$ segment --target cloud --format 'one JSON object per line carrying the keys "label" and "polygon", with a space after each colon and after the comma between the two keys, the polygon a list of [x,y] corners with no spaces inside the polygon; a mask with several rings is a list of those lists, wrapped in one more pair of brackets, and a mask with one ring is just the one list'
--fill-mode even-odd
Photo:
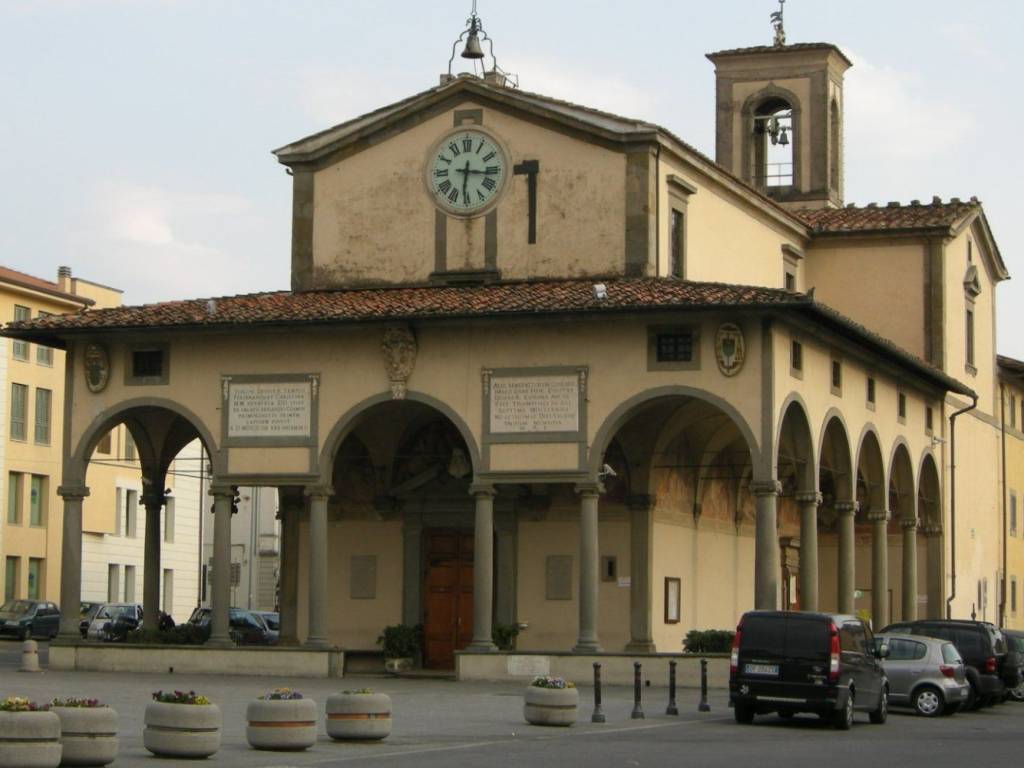
{"label": "cloud", "polygon": [[406,97],[415,92],[396,74],[338,69],[310,69],[299,73],[296,97],[301,110],[319,126],[331,126],[361,115]]}
{"label": "cloud", "polygon": [[575,71],[560,63],[547,59],[525,57],[516,59],[516,69],[521,87],[527,91],[536,91],[545,95],[629,117],[648,120],[657,110],[662,100],[656,94],[619,75],[604,75],[591,71]]}

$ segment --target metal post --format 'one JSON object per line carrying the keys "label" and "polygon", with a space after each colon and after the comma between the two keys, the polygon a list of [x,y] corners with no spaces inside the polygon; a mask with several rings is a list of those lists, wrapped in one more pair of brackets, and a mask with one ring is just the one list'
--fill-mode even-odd
{"label": "metal post", "polygon": [[593,664],[594,684],[594,707],[591,721],[595,723],[605,723],[606,719],[602,709],[601,672],[601,664],[596,662]]}
{"label": "metal post", "polygon": [[642,698],[641,675],[641,662],[634,662],[634,707],[631,714],[631,719],[644,719],[645,715],[642,709],[641,696]]}
{"label": "metal post", "polygon": [[708,664],[707,659],[701,659],[701,697],[698,709],[699,712],[710,712],[711,708],[708,702],[707,696],[708,690],[707,667]]}
{"label": "metal post", "polygon": [[674,660],[669,660],[669,701],[666,710],[666,715],[679,715],[676,700],[677,668],[677,662]]}

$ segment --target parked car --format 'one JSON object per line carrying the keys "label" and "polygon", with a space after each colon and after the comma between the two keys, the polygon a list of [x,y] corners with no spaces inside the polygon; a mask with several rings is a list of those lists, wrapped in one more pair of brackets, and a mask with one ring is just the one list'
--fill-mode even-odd
{"label": "parked car", "polygon": [[[229,632],[235,643],[242,645],[271,645],[276,643],[278,637],[277,632],[272,632],[258,615],[246,609],[230,608],[229,617]],[[193,612],[188,623],[203,627],[209,626],[211,620],[211,609],[207,607],[197,607]]]}
{"label": "parked car", "polygon": [[888,646],[888,655],[881,662],[890,686],[889,696],[891,704],[911,706],[921,715],[930,717],[954,714],[969,696],[970,690],[963,661],[953,644],[949,641],[920,636],[879,633],[875,643]]}
{"label": "parked car", "polygon": [[1008,657],[1006,641],[1001,632],[991,623],[965,620],[947,620],[929,619],[890,625],[882,630],[882,634],[906,634],[924,636],[947,640],[954,644],[966,666],[966,677],[971,687],[970,693],[962,708],[973,709],[1003,701],[1007,690],[1014,688],[1021,683],[1017,654]]}
{"label": "parked car", "polygon": [[14,636],[22,640],[33,638],[51,639],[59,633],[60,613],[58,606],[51,602],[26,599],[11,599],[0,606],[0,634]]}
{"label": "parked car", "polygon": [[83,601],[80,604],[80,626],[79,624],[80,634],[84,640],[87,636],[88,627],[98,611],[104,604],[99,602]]}
{"label": "parked car", "polygon": [[[1019,660],[1024,664],[1024,632],[1016,630],[1004,630],[1002,632],[1006,639],[1008,650],[1016,650]],[[1010,697],[1014,700],[1019,702],[1024,701],[1024,674],[1022,674],[1022,682],[1009,690]]]}
{"label": "parked car", "polygon": [[278,611],[251,611],[256,615],[261,618],[266,625],[272,632],[280,632],[280,616]]}
{"label": "parked car", "polygon": [[132,629],[141,621],[143,609],[141,605],[136,603],[105,603],[98,608],[87,628],[85,636],[87,640],[102,641],[113,641],[118,635],[122,640],[125,633],[123,629],[127,623],[133,624]]}
{"label": "parked car", "polygon": [[880,661],[889,649],[876,645],[868,624],[855,616],[821,613],[773,611],[753,611],[743,615],[733,642],[730,669],[730,701],[737,723],[751,723],[756,715],[774,712],[785,719],[806,711],[831,720],[836,729],[845,730],[851,728],[855,710],[868,712],[872,723],[885,723],[888,711],[888,682]]}

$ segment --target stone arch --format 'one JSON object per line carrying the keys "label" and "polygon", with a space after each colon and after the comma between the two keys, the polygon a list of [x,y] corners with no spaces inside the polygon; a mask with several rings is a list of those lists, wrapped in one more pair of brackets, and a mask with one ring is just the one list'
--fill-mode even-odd
{"label": "stone arch", "polygon": [[764,186],[759,179],[760,171],[757,167],[759,153],[755,143],[755,119],[760,111],[767,106],[786,104],[792,113],[791,129],[792,186],[798,187],[801,167],[801,149],[804,141],[801,118],[803,109],[801,101],[795,92],[771,83],[745,99],[741,110],[743,130],[742,161],[743,178],[749,183],[760,188]]}
{"label": "stone arch", "polygon": [[[853,476],[854,468],[848,430],[844,419],[839,409],[831,408],[826,414],[823,420],[818,443],[818,465],[819,487],[824,497],[831,493],[831,502],[853,500],[854,487]],[[831,472],[831,480],[827,489],[824,480],[826,471]],[[830,502],[826,497],[825,502]]]}
{"label": "stone arch", "polygon": [[[330,485],[332,479],[334,459],[346,436],[373,407],[386,403],[396,402],[389,390],[367,398],[353,406],[339,418],[325,440],[319,458],[320,483]],[[456,428],[465,443],[468,452],[474,479],[480,470],[480,455],[477,441],[472,431],[458,413],[444,402],[426,394],[409,390],[403,400],[421,404],[433,409],[447,418]]]}
{"label": "stone arch", "polygon": [[[815,446],[806,404],[801,396],[794,392],[787,397],[779,412],[773,452],[773,474],[782,479],[779,464],[780,454],[788,447],[797,476],[798,491],[817,491],[819,484]],[[802,462],[803,470],[798,467]]]}
{"label": "stone arch", "polygon": [[864,509],[865,505],[861,504],[861,512],[887,509],[888,505],[887,493],[888,489],[886,464],[884,462],[877,430],[869,421],[863,428],[858,440],[856,451],[856,470],[859,484],[862,479],[865,484],[866,501],[872,510]]}
{"label": "stone arch", "polygon": [[917,505],[917,486],[911,458],[910,448],[905,438],[901,436],[894,441],[890,452],[888,478],[888,503],[895,522],[901,519],[910,519],[917,520],[918,516]]}
{"label": "stone arch", "polygon": [[[139,451],[144,467],[171,460],[188,441],[197,437],[202,441],[213,465],[215,475],[223,473],[222,457],[209,427],[191,410],[177,402],[162,398],[143,397],[124,401],[98,414],[83,432],[70,456],[66,459],[63,474],[63,484],[70,487],[84,486],[88,464],[94,450],[104,435],[117,425],[123,423],[130,429]],[[169,449],[156,445],[145,423],[146,415],[156,412],[170,413],[187,424],[196,434],[184,435],[179,424],[171,424],[164,437],[171,440],[172,444]],[[187,436],[189,440],[181,442]]]}
{"label": "stone arch", "polygon": [[941,490],[937,465],[932,451],[928,450],[924,452],[919,464],[917,490],[918,506],[918,515],[920,523],[925,526],[934,526],[941,530],[943,526],[942,501]]}

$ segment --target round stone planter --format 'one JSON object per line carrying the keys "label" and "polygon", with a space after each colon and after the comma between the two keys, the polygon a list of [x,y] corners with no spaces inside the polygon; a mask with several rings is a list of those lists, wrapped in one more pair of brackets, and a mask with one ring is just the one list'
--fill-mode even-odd
{"label": "round stone planter", "polygon": [[58,716],[54,712],[43,711],[39,712],[0,712],[0,768],[55,768],[60,764],[62,751],[60,740],[61,725]]}
{"label": "round stone planter", "polygon": [[342,693],[329,696],[326,705],[326,732],[334,740],[380,740],[390,735],[392,727],[392,708],[390,698],[384,694],[349,694]]}
{"label": "round stone planter", "polygon": [[317,738],[317,727],[318,711],[316,702],[311,699],[277,700],[265,700],[259,699],[249,702],[246,712],[247,726],[246,733],[248,742],[254,749],[280,751],[298,751],[307,749],[315,745]]}
{"label": "round stone planter", "polygon": [[52,711],[59,717],[61,727],[62,756],[60,766],[103,766],[112,763],[116,758],[118,750],[118,715],[112,707],[54,707]]}
{"label": "round stone planter", "polygon": [[215,704],[196,705],[167,703],[152,701],[146,706],[143,742],[146,749],[158,756],[193,758],[205,758],[217,752],[220,745],[221,712]]}
{"label": "round stone planter", "polygon": [[524,693],[524,717],[527,722],[534,725],[553,726],[571,726],[576,722],[579,696],[577,688],[552,689],[533,686],[528,686]]}

